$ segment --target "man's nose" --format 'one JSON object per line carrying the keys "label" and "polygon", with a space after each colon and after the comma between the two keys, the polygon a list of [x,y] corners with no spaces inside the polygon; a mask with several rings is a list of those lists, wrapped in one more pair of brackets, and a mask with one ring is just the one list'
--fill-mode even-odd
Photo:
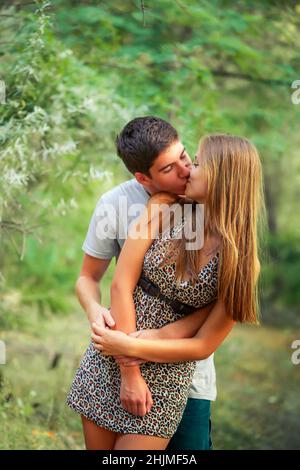
{"label": "man's nose", "polygon": [[186,163],[182,165],[181,164],[180,171],[180,176],[183,177],[189,177],[191,169],[191,163],[189,162],[190,163]]}

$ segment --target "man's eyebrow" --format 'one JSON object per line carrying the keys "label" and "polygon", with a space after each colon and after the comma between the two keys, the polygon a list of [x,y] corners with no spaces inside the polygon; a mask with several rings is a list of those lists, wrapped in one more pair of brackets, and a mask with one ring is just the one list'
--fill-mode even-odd
{"label": "man's eyebrow", "polygon": [[[174,163],[176,162],[170,162],[170,163],[166,165],[157,171],[159,172],[163,171],[163,170]],[[186,150],[185,147],[184,147],[179,157],[179,158],[183,155]]]}

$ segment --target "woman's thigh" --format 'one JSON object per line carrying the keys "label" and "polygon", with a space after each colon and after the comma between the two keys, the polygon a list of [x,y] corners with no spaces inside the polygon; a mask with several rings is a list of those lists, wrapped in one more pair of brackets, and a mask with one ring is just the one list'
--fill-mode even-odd
{"label": "woman's thigh", "polygon": [[167,439],[154,436],[135,434],[123,434],[118,436],[115,443],[114,450],[165,450],[170,440],[171,439]]}
{"label": "woman's thigh", "polygon": [[97,425],[92,421],[88,419],[81,415],[84,436],[86,448],[88,450],[113,450],[114,446],[118,433],[108,430]]}

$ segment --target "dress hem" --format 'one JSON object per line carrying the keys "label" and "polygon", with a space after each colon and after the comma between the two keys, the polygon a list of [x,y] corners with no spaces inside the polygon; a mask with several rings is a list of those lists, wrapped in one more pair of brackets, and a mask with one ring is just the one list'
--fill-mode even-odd
{"label": "dress hem", "polygon": [[94,417],[90,416],[87,412],[74,404],[68,401],[65,403],[74,411],[82,415],[87,419],[91,421],[98,426],[110,431],[120,434],[124,435],[127,434],[136,434],[145,435],[162,438],[165,439],[170,439],[173,437],[174,433],[173,434],[168,436],[156,434],[152,434],[148,432],[142,432],[142,430],[138,432],[137,431],[133,431],[127,430],[129,431],[125,432],[118,428],[119,429],[112,428],[112,426],[107,425],[107,424],[100,421],[96,421]]}

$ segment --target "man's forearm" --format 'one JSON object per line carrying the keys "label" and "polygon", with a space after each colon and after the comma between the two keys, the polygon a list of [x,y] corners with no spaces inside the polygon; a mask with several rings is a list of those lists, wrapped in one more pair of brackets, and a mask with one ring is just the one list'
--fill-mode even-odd
{"label": "man's forearm", "polygon": [[76,293],[79,301],[86,313],[89,321],[91,325],[96,319],[95,309],[93,308],[95,304],[99,305],[101,302],[101,294],[99,286],[99,283],[92,279],[88,277],[84,276],[80,276],[76,283]]}
{"label": "man's forearm", "polygon": [[176,322],[170,323],[159,329],[159,337],[162,339],[172,339],[191,338],[195,336],[198,331],[205,322],[215,303],[215,301],[207,306],[197,310],[191,314],[187,315]]}

